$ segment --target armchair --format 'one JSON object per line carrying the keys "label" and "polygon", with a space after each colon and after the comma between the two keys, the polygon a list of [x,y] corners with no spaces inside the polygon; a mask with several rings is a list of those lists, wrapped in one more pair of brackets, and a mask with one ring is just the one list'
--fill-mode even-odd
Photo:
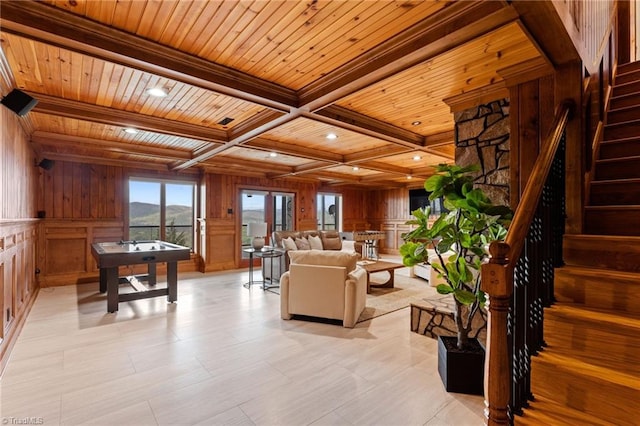
{"label": "armchair", "polygon": [[366,271],[356,265],[358,254],[338,251],[305,250],[290,252],[290,269],[282,275],[280,283],[281,305],[281,319],[290,320],[294,314],[333,319],[342,320],[344,327],[352,328],[365,307],[366,299]]}

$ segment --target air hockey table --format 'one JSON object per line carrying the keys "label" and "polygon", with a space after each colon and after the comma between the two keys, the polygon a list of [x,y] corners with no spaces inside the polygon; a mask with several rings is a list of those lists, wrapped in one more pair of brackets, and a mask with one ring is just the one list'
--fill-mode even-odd
{"label": "air hockey table", "polygon": [[[119,302],[155,297],[166,295],[168,302],[175,302],[177,298],[177,261],[190,259],[190,248],[158,240],[134,241],[104,242],[92,244],[92,255],[96,259],[100,272],[100,293],[107,292],[107,312],[117,312]],[[148,274],[119,277],[119,266],[147,263],[148,269]],[[156,264],[166,262],[167,266],[167,288],[155,288],[157,282],[156,275]],[[120,284],[129,284],[132,288],[133,292],[119,293]],[[141,281],[147,281],[146,287]]]}

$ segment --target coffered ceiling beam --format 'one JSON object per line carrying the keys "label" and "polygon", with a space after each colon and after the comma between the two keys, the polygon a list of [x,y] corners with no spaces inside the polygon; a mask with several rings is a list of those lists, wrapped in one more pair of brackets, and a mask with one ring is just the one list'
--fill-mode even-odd
{"label": "coffered ceiling beam", "polygon": [[[66,162],[88,163],[95,164],[122,167],[133,169],[148,169],[163,172],[167,172],[166,162],[152,162],[154,161],[142,162],[133,160],[119,159],[112,159],[106,158],[98,153],[89,155],[85,154],[65,153],[63,154],[50,152],[45,155],[49,159],[57,161]],[[194,169],[193,171],[188,171],[187,174],[194,174],[198,171]]]}
{"label": "coffered ceiling beam", "polygon": [[242,134],[235,137],[223,145],[215,147],[208,147],[191,160],[174,164],[170,167],[174,170],[182,170],[193,166],[218,154],[231,148],[245,143],[266,132],[289,122],[300,116],[300,113],[297,109],[291,112],[280,116],[269,122],[265,123]]}
{"label": "coffered ceiling beam", "polygon": [[316,111],[329,105],[344,97],[384,79],[392,75],[463,44],[518,19],[518,15],[512,6],[505,6],[505,2],[497,1],[459,1],[450,3],[438,12],[404,32],[366,53],[299,91],[300,107],[310,111]]}
{"label": "coffered ceiling beam", "polygon": [[413,149],[398,145],[392,145],[388,146],[383,146],[355,153],[344,155],[344,164],[357,164],[361,162],[373,160],[414,151]]}
{"label": "coffered ceiling beam", "polygon": [[406,130],[355,112],[342,107],[333,105],[313,113],[303,114],[308,118],[325,123],[335,125],[362,134],[380,139],[411,148],[422,147],[424,144],[424,138],[420,135]]}
{"label": "coffered ceiling beam", "polygon": [[[55,133],[36,131],[31,137],[31,142],[42,146],[65,147],[90,150],[95,150],[97,155],[104,151],[118,153],[140,155],[174,161],[181,160],[185,160],[191,158],[191,152],[182,150],[165,148],[122,142],[100,140],[91,138],[65,135]],[[43,149],[43,153],[47,153],[47,149]]]}
{"label": "coffered ceiling beam", "polygon": [[133,68],[206,89],[278,110],[287,111],[298,103],[295,91],[211,62],[198,57],[96,22],[52,6],[40,2],[3,0],[1,7],[2,30],[21,36]]}
{"label": "coffered ceiling beam", "polygon": [[248,148],[258,149],[267,152],[275,152],[286,155],[303,158],[311,160],[339,163],[343,162],[344,158],[342,155],[325,151],[320,151],[316,149],[307,147],[289,144],[285,142],[276,141],[260,137],[257,137],[242,145]]}
{"label": "coffered ceiling beam", "polygon": [[34,107],[33,112],[53,115],[126,128],[131,127],[150,132],[159,133],[199,140],[216,144],[224,143],[227,139],[227,135],[225,131],[187,123],[144,115],[140,114],[77,101],[63,99],[38,93],[28,92],[28,94],[38,100],[38,104]]}

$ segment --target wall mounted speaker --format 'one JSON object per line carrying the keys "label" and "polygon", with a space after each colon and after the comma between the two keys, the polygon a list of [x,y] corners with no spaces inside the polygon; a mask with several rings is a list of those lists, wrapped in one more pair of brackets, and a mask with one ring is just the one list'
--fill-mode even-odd
{"label": "wall mounted speaker", "polygon": [[6,106],[18,115],[23,116],[27,114],[38,102],[38,100],[21,91],[17,89],[13,89],[11,92],[0,101],[2,104]]}
{"label": "wall mounted speaker", "polygon": [[43,159],[38,163],[38,166],[45,170],[49,170],[53,168],[54,164],[54,161],[49,159],[45,159],[47,158]]}

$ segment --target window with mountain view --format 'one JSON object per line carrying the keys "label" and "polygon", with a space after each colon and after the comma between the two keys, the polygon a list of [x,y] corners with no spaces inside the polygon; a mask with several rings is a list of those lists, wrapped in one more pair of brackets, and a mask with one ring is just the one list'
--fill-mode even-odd
{"label": "window with mountain view", "polygon": [[333,194],[327,194],[319,193],[317,197],[317,209],[318,230],[336,230],[340,231],[342,227],[341,220],[341,195]]}
{"label": "window with mountain view", "polygon": [[195,184],[189,182],[130,179],[129,184],[129,240],[153,240],[157,239],[193,248],[194,234],[194,202]]}

